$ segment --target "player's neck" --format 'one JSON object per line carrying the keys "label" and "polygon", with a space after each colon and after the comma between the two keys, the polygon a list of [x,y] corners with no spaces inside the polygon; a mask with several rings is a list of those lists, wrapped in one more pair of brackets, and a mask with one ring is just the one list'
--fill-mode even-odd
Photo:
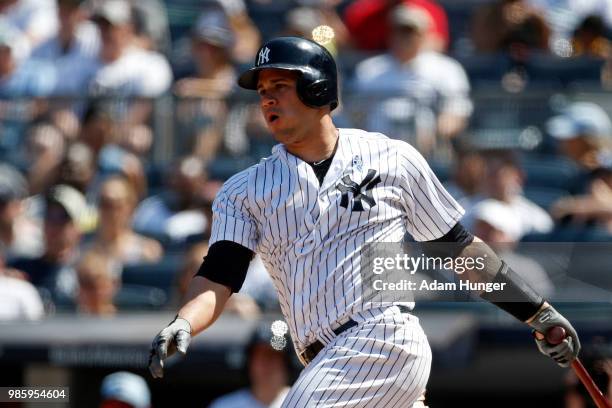
{"label": "player's neck", "polygon": [[317,162],[329,158],[334,152],[339,136],[339,132],[333,123],[329,115],[324,115],[317,124],[310,129],[301,137],[299,142],[284,145],[288,152],[301,159],[307,162]]}

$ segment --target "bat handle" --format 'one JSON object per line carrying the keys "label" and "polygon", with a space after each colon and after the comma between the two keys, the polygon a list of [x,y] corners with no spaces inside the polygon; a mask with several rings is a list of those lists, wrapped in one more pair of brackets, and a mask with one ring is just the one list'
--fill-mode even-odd
{"label": "bat handle", "polygon": [[556,345],[561,343],[566,337],[566,332],[564,328],[559,326],[556,326],[551,328],[544,334],[538,332],[534,332],[534,336],[539,340],[546,339],[546,342],[552,345]]}

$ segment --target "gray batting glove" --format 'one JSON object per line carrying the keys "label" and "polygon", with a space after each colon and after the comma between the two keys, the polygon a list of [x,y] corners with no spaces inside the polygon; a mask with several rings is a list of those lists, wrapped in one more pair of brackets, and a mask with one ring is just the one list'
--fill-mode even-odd
{"label": "gray batting glove", "polygon": [[566,318],[565,318],[553,307],[549,305],[537,313],[528,324],[536,331],[544,335],[553,327],[558,326],[562,327],[565,331],[566,337],[561,343],[554,345],[547,342],[546,339],[535,339],[537,346],[541,353],[550,357],[554,360],[562,367],[569,367],[571,363],[578,355],[581,347],[577,332]]}
{"label": "gray batting glove", "polygon": [[163,378],[163,373],[164,363],[166,359],[177,351],[184,355],[186,352],[191,340],[191,328],[190,323],[186,320],[177,316],[174,320],[155,337],[152,343],[149,361],[149,369],[153,378]]}

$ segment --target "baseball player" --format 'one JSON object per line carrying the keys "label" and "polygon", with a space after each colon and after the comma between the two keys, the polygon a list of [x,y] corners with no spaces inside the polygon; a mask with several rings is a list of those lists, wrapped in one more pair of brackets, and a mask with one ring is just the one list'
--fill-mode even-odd
{"label": "baseball player", "polygon": [[172,322],[153,339],[149,369],[154,377],[162,377],[165,359],[176,351],[186,353],[191,337],[206,329],[219,317],[228,298],[240,289],[252,256],[258,252],[273,279],[298,357],[305,367],[285,399],[282,407],[421,407],[431,365],[431,351],[418,319],[410,313],[414,305],[412,301],[376,302],[366,296],[360,273],[360,253],[371,242],[400,242],[407,232],[418,242],[451,242],[448,256],[487,256],[486,268],[467,272],[470,281],[504,283],[504,297],[483,292],[482,296],[543,334],[554,326],[562,326],[569,336],[556,347],[537,340],[538,349],[565,367],[576,357],[580,347],[578,337],[570,323],[459,222],[464,212],[460,205],[446,192],[421,155],[407,143],[361,130],[336,128],[329,113],[339,105],[336,63],[326,49],[315,42],[295,37],[280,37],[265,43],[257,53],[254,66],[239,77],[239,86],[259,92],[261,113],[278,143],[268,158],[230,178],[216,196],[209,252],[192,282],[186,302]]}

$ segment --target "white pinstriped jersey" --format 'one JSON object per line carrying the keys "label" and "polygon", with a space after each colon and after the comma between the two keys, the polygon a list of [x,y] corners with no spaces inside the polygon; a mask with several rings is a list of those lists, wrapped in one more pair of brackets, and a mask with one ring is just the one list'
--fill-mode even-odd
{"label": "white pinstriped jersey", "polygon": [[224,240],[233,241],[259,253],[275,284],[283,313],[288,322],[298,353],[317,339],[327,343],[334,337],[333,330],[339,322],[358,312],[386,305],[379,303],[373,304],[361,298],[360,255],[363,245],[372,242],[400,242],[407,231],[417,241],[434,240],[446,234],[463,215],[463,209],[446,191],[437,179],[422,156],[406,142],[390,139],[381,134],[354,129],[340,129],[337,150],[321,185],[309,164],[287,152],[284,146],[276,145],[270,157],[234,176],[226,182],[215,200],[211,243]]}

